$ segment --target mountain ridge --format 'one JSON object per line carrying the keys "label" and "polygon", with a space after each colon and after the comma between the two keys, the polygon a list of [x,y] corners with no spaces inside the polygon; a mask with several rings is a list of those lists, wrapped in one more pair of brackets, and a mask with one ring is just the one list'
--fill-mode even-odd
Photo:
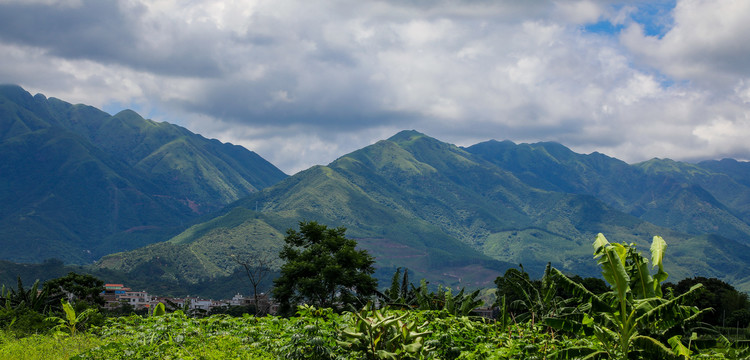
{"label": "mountain ridge", "polygon": [[408,267],[415,277],[454,287],[486,287],[508,268],[522,263],[529,272],[539,272],[549,262],[568,272],[587,276],[599,273],[591,261],[591,240],[600,231],[612,241],[635,243],[646,248],[652,235],[664,236],[669,245],[666,262],[673,279],[697,275],[725,279],[741,289],[750,289],[750,192],[750,164],[729,159],[689,163],[656,158],[632,165],[601,153],[579,154],[556,142],[522,143],[491,140],[463,148],[410,129],[344,155],[326,165],[317,165],[289,177],[248,149],[205,138],[179,126],[151,121],[128,109],[111,116],[95,108],[28,93],[20,87],[0,86],[0,200],[0,258],[31,262],[59,256],[67,262],[83,264],[99,259],[93,266],[101,273],[123,274],[135,278],[153,278],[178,289],[182,284],[197,284],[236,275],[237,265],[231,258],[255,253],[276,256],[286,231],[305,219],[348,228],[347,234],[377,258],[379,279],[388,280],[397,267]]}
{"label": "mountain ridge", "polygon": [[0,85],[0,174],[0,258],[25,262],[38,262],[52,256],[73,263],[89,263],[108,253],[130,249],[171,238],[199,216],[218,209],[231,202],[285,178],[285,174],[253,152],[237,146],[207,139],[178,126],[144,119],[130,109],[111,115],[88,105],[75,105],[39,94],[33,96],[17,85]]}
{"label": "mountain ridge", "polygon": [[[693,234],[652,223],[641,218],[646,214],[669,225],[682,225],[684,221],[667,220],[690,216],[689,211],[669,208],[669,198],[656,204],[652,212],[671,210],[670,217],[661,219],[651,213],[635,211],[644,202],[642,190],[663,182],[663,174],[648,175],[638,167],[598,153],[586,155],[577,154],[557,143],[544,143],[531,146],[509,147],[509,142],[490,143],[524,154],[531,164],[573,164],[583,169],[588,182],[579,184],[574,192],[560,192],[559,188],[572,185],[579,178],[564,167],[554,169],[558,173],[548,174],[546,166],[504,167],[502,161],[489,155],[507,154],[496,149],[463,148],[445,143],[410,129],[340,157],[326,166],[318,165],[302,171],[270,187],[231,204],[214,218],[171,240],[172,245],[208,243],[223,238],[240,239],[241,230],[248,222],[259,221],[272,229],[277,242],[284,229],[293,228],[299,220],[314,220],[333,226],[346,226],[348,236],[360,240],[360,246],[376,255],[381,280],[386,281],[396,267],[407,267],[432,281],[452,286],[488,286],[495,277],[514,264],[523,263],[527,270],[539,272],[549,261],[567,271],[583,275],[596,275],[597,269],[591,265],[591,241],[597,232],[603,232],[613,241],[633,242],[645,247],[654,235],[663,235],[676,255],[671,258],[669,250],[666,261],[673,275],[678,278],[697,275],[731,278],[738,284],[750,285],[750,274],[742,265],[750,249],[743,241],[697,231]],[[689,210],[696,203],[714,210],[730,209],[697,184],[692,184],[694,197],[684,197],[684,207]],[[273,253],[273,246],[263,251],[252,246],[254,241],[269,241],[272,237],[260,235],[231,244],[239,251]],[[596,195],[615,187],[607,179],[630,182],[604,202]],[[153,246],[139,252],[143,262],[167,256]],[[725,260],[725,265],[697,255],[708,251]],[[530,186],[515,175],[524,176],[550,188]],[[129,254],[116,254],[103,258],[101,266],[110,258],[127,258]],[[459,280],[455,275],[463,271],[474,275]],[[231,264],[224,262],[223,275],[231,271]],[[198,282],[206,279],[197,277],[183,281]],[[717,211],[716,219],[729,215]],[[690,258],[689,266],[681,263]],[[534,161],[541,156],[545,161]]]}

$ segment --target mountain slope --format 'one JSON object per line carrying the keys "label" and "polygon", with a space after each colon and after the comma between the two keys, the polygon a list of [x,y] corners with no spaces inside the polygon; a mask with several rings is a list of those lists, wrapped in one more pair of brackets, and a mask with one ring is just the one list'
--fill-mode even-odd
{"label": "mountain slope", "polygon": [[528,185],[542,189],[559,192],[591,195],[620,210],[627,211],[631,203],[640,196],[646,188],[645,184],[640,180],[641,172],[622,161],[596,152],[588,155],[578,154],[558,143],[546,142],[531,144],[515,144],[508,140],[501,142],[493,140],[469,146],[465,150],[482,158],[512,173]]}
{"label": "mountain slope", "polygon": [[[523,263],[527,270],[538,274],[548,261],[567,271],[583,275],[597,275],[598,271],[592,259],[591,242],[597,232],[604,232],[611,241],[638,243],[645,251],[653,235],[665,236],[670,246],[666,260],[671,275],[677,279],[698,274],[732,279],[738,283],[748,282],[750,272],[742,266],[750,248],[736,241],[718,236],[692,235],[650,223],[599,200],[596,195],[628,184],[630,188],[612,195],[610,200],[624,208],[630,208],[644,196],[638,187],[649,183],[627,184],[628,176],[637,179],[643,170],[597,153],[582,158],[558,144],[543,144],[541,152],[548,164],[559,164],[554,174],[533,172],[548,170],[545,166],[532,167],[533,155],[526,161],[515,160],[524,175],[517,175],[485,152],[457,147],[414,131],[404,131],[390,138],[343,156],[327,166],[315,166],[230,205],[215,218],[195,226],[163,245],[154,245],[128,253],[115,254],[104,258],[97,266],[125,271],[170,258],[170,253],[190,251],[202,261],[181,259],[182,273],[175,273],[169,266],[157,267],[162,277],[194,282],[229,273],[236,265],[227,260],[232,251],[276,254],[284,231],[300,220],[315,220],[328,225],[348,227],[347,235],[354,238],[377,258],[380,278],[385,281],[399,265],[407,267],[417,276],[453,286],[491,286],[491,281],[514,264]],[[697,190],[692,192],[718,210],[723,207]],[[264,228],[246,237],[249,228]],[[624,184],[609,183],[608,178],[616,178]],[[710,258],[702,257],[706,253],[715,254]]]}
{"label": "mountain slope", "polygon": [[[658,225],[690,234],[716,234],[750,245],[750,187],[742,183],[742,172],[738,170],[734,177],[722,172],[721,168],[714,166],[713,170],[707,166],[714,163],[689,164],[665,159],[654,159],[639,164],[629,165],[619,160],[597,153],[587,155],[574,153],[558,143],[515,144],[509,141],[500,142],[488,141],[465,149],[511,172],[528,184],[547,190],[594,196],[613,208]],[[733,167],[740,169],[741,162]]]}
{"label": "mountain slope", "polygon": [[167,239],[183,230],[185,225],[197,217],[283,179],[286,175],[256,154],[237,146],[207,139],[174,125],[146,120],[130,110],[112,116],[90,106],[71,104],[41,95],[32,96],[18,86],[4,85],[0,87],[0,183],[0,258],[17,261],[36,262],[53,257],[76,263],[88,263],[107,253],[135,248]]}

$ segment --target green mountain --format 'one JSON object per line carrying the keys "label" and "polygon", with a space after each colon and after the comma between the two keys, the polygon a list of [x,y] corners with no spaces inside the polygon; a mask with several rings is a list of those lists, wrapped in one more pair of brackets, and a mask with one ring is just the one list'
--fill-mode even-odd
{"label": "green mountain", "polygon": [[[467,150],[511,172],[526,183],[541,189],[594,196],[616,210],[627,213],[657,225],[693,235],[714,234],[729,238],[744,244],[750,244],[750,177],[746,176],[749,172],[750,164],[727,160],[691,164],[664,159],[653,159],[639,164],[629,165],[617,159],[596,152],[588,155],[577,154],[557,143],[515,144],[508,141],[502,142],[490,141],[471,146]],[[726,164],[722,168],[717,164]]]}
{"label": "green mountain", "polygon": [[[515,145],[509,142],[490,142],[463,149],[414,131],[406,131],[346,155],[325,166],[315,166],[229,205],[214,218],[193,226],[170,241],[123,253],[108,255],[96,264],[99,268],[145,274],[156,274],[163,279],[193,283],[232,273],[237,265],[230,258],[250,253],[277,254],[285,230],[302,220],[315,220],[330,226],[347,226],[348,234],[377,258],[380,279],[386,280],[398,266],[408,267],[416,276],[453,286],[490,286],[493,279],[510,267],[522,263],[531,273],[539,273],[548,261],[567,271],[585,276],[599,274],[592,260],[592,242],[596,233],[604,232],[611,241],[639,243],[645,250],[654,234],[663,236],[668,242],[667,266],[673,279],[696,275],[720,277],[740,286],[750,287],[750,270],[746,269],[750,250],[741,236],[730,238],[697,225],[686,230],[685,216],[696,216],[699,210],[680,207],[710,205],[706,222],[730,219],[735,209],[722,203],[696,183],[669,193],[652,192],[657,203],[645,202],[650,188],[665,176],[650,174],[642,164],[633,165],[599,154],[581,155],[555,143]],[[675,227],[651,223],[643,218],[670,220]],[[670,201],[680,198],[682,202],[669,209]],[[738,222],[734,228],[740,234],[744,226]]]}
{"label": "green mountain", "polygon": [[256,154],[241,147],[208,139],[175,125],[147,120],[128,109],[113,116],[89,106],[74,105],[38,94],[33,96],[18,86],[2,85],[0,89],[0,230],[0,259],[22,262],[38,262],[48,258],[55,258],[74,263],[89,263],[108,253],[132,249],[168,239],[181,231],[196,218],[268,186],[287,176]]}
{"label": "green mountain", "polygon": [[[692,164],[659,158],[632,165],[600,153],[578,154],[558,143],[515,144],[509,141],[490,141],[463,148],[448,144],[415,131],[406,131],[346,155],[325,166],[316,166],[289,177],[251,151],[194,134],[178,126],[148,120],[129,110],[112,115],[91,107],[31,94],[16,86],[0,87],[0,259],[21,262],[37,262],[54,257],[69,263],[86,264],[100,258],[88,271],[113,280],[147,279],[158,288],[148,290],[174,293],[182,290],[204,292],[222,282],[226,291],[243,282],[236,260],[266,255],[278,269],[277,255],[287,229],[296,227],[300,220],[314,220],[330,226],[341,226],[377,259],[379,279],[387,281],[397,267],[409,267],[413,277],[453,286],[486,287],[508,268],[521,263],[533,274],[539,274],[548,261],[569,272],[587,276],[599,274],[591,259],[591,242],[597,232],[604,232],[611,241],[635,243],[645,249],[653,235],[662,235],[669,244],[666,261],[672,280],[695,275],[719,278],[747,291],[750,287],[750,164],[729,159]],[[12,271],[58,274],[71,268],[53,260],[36,265],[1,263],[0,278],[13,278]]]}

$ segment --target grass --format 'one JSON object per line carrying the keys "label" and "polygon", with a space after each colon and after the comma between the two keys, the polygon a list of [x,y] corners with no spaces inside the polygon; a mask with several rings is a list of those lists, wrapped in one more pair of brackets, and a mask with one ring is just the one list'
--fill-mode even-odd
{"label": "grass", "polygon": [[6,331],[0,331],[0,359],[30,360],[39,359],[48,360],[67,359],[100,345],[102,341],[98,337],[88,334],[83,334],[72,337],[68,336],[33,335],[27,337],[17,338],[12,332]]}

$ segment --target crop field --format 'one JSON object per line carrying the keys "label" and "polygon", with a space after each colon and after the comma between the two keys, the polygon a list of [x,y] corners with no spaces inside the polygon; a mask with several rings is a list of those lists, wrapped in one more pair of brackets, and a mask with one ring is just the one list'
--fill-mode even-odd
{"label": "crop field", "polygon": [[[576,336],[533,321],[523,323],[492,321],[477,317],[453,316],[444,311],[365,310],[355,313],[337,314],[327,309],[301,307],[296,316],[291,318],[217,315],[201,318],[190,318],[181,311],[150,317],[133,316],[107,319],[104,326],[73,334],[62,332],[16,338],[8,331],[0,333],[0,358],[7,359],[329,359],[573,359],[595,354],[592,358],[609,358],[609,352],[616,356],[615,346],[601,342],[594,336]],[[749,352],[733,349],[730,343],[714,342],[714,346],[705,350],[691,345],[689,359],[729,359],[742,358]],[[643,358],[634,351],[630,358]]]}

